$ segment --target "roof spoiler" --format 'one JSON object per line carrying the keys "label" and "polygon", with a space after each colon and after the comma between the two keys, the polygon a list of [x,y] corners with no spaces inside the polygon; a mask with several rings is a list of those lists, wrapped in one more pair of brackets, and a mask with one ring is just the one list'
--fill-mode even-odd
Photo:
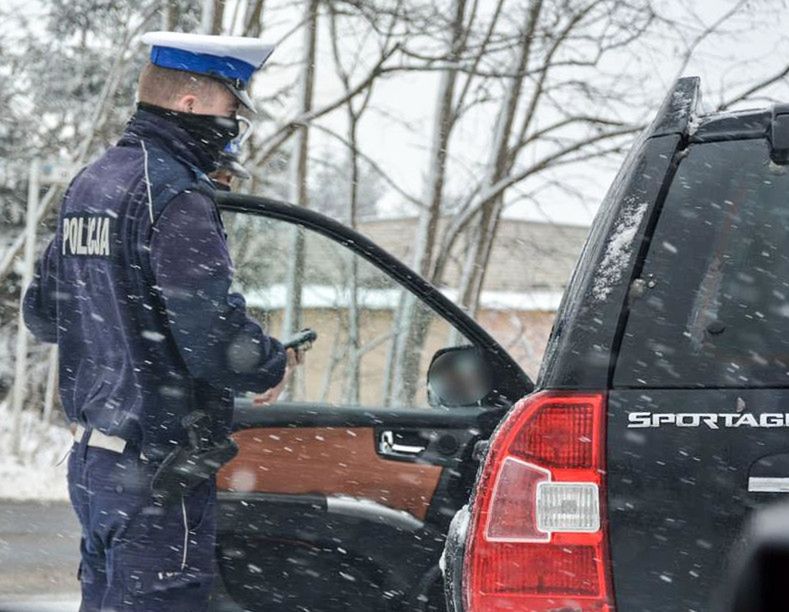
{"label": "roof spoiler", "polygon": [[697,107],[700,101],[700,77],[693,77],[682,77],[677,80],[664,100],[648,132],[648,136],[661,136],[671,134],[687,135],[690,124],[696,113]]}
{"label": "roof spoiler", "polygon": [[789,104],[775,104],[772,109],[772,115],[770,127],[768,135],[771,147],[770,155],[773,162],[780,164],[785,164],[789,163]]}

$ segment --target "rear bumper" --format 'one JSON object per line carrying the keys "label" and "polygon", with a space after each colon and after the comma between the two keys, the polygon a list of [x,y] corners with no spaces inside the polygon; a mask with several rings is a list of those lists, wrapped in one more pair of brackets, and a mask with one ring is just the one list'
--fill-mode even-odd
{"label": "rear bumper", "polygon": [[441,562],[441,567],[444,574],[444,588],[448,612],[464,612],[462,592],[463,594],[463,564],[465,553],[465,548],[470,520],[470,513],[469,506],[465,504],[455,515],[450,525]]}

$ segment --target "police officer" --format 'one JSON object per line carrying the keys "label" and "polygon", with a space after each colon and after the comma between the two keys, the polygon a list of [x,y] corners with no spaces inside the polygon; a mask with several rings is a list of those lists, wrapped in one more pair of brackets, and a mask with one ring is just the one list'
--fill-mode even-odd
{"label": "police officer", "polygon": [[151,494],[151,481],[166,458],[190,442],[184,419],[199,409],[210,417],[205,436],[212,441],[226,440],[229,433],[234,393],[281,388],[283,379],[300,360],[247,315],[243,296],[229,292],[233,269],[209,174],[216,168],[222,150],[239,133],[236,112],[241,104],[254,111],[246,88],[253,73],[264,64],[273,49],[255,39],[148,32],[142,40],[152,46],[150,61],[143,69],[138,86],[138,107],[118,143],[81,171],[68,187],[61,205],[57,231],[39,263],[35,279],[25,295],[24,322],[37,338],[59,345],[60,395],[67,417],[75,427],[75,441],[68,464],[69,493],[82,527],[80,576],[83,610],[196,611],[206,608],[213,578],[216,491],[213,477],[165,502]]}

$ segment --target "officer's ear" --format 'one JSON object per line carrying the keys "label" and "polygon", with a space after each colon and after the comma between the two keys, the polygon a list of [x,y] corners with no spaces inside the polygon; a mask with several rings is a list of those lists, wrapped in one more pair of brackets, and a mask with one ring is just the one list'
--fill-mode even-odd
{"label": "officer's ear", "polygon": [[175,110],[180,112],[191,113],[195,113],[195,106],[197,101],[197,97],[192,94],[188,94],[179,98],[175,104]]}

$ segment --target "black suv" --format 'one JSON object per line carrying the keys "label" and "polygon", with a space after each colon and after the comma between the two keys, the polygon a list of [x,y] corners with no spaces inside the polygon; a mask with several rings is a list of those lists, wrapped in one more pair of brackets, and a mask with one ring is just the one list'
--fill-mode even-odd
{"label": "black suv", "polygon": [[602,205],[559,310],[535,392],[515,405],[490,439],[470,505],[455,517],[445,553],[448,598],[455,611],[536,610],[637,612],[723,609],[718,593],[726,579],[727,558],[749,512],[789,492],[789,150],[789,106],[697,117],[698,78],[679,79],[653,122],[636,142]]}

